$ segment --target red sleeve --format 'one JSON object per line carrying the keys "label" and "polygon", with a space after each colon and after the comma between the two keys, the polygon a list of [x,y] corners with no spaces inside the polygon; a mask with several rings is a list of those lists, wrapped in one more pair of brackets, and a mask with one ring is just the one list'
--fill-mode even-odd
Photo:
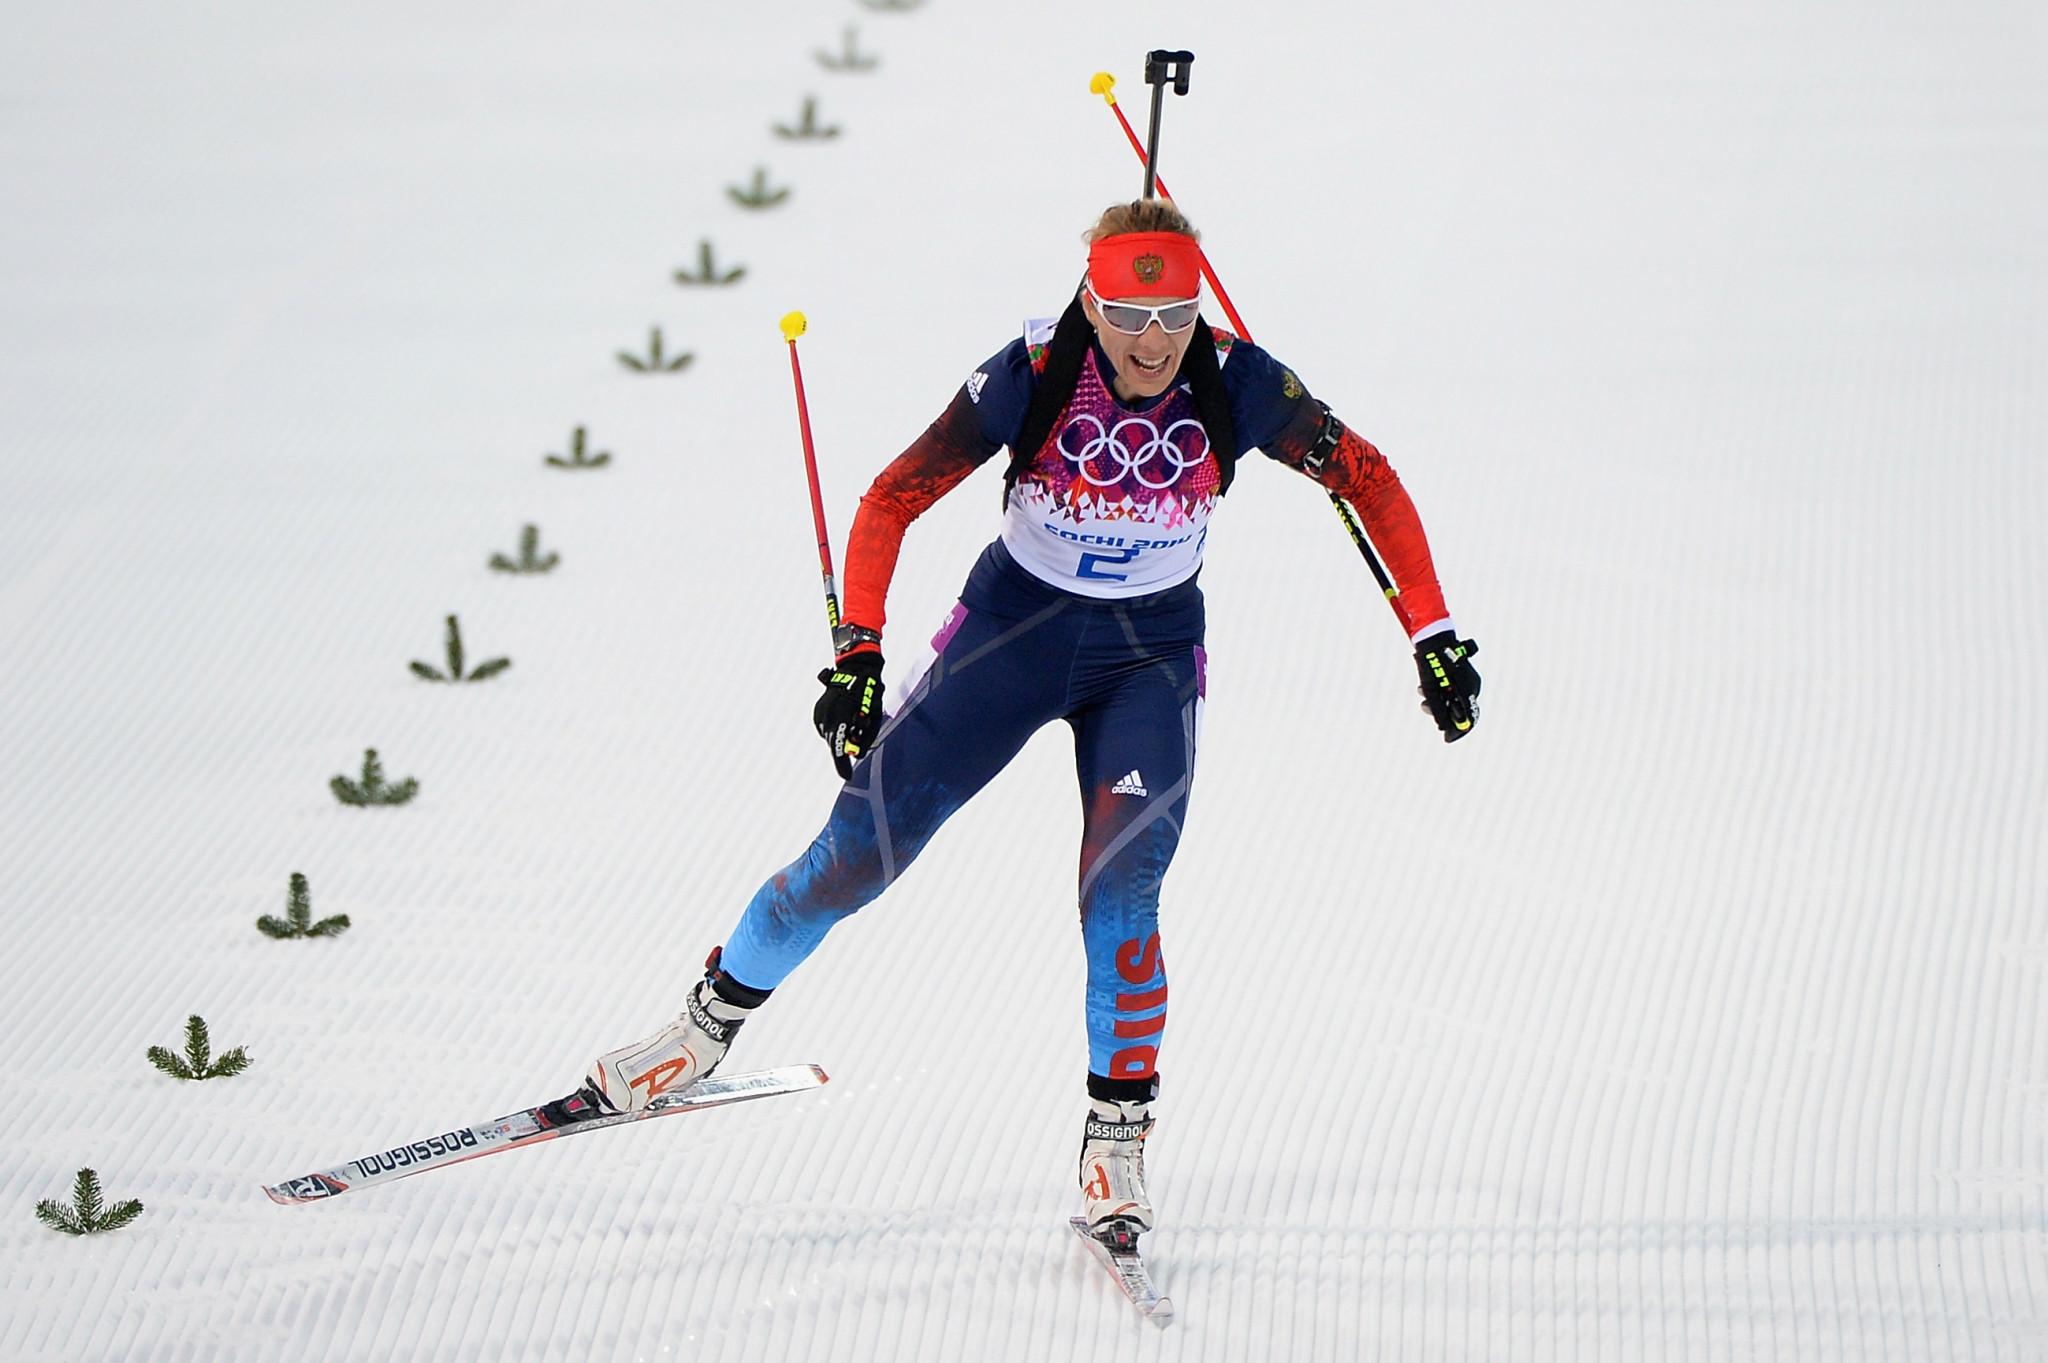
{"label": "red sleeve", "polygon": [[[1420,517],[1394,470],[1377,448],[1349,429],[1343,427],[1336,446],[1312,478],[1328,490],[1352,504],[1398,592],[1393,599],[1394,610],[1413,639],[1419,632],[1430,632],[1450,619]],[[1307,472],[1303,463],[1322,428],[1322,411],[1317,403],[1302,403],[1296,418],[1267,448],[1280,461]]]}
{"label": "red sleeve", "polygon": [[885,623],[885,600],[908,524],[1000,449],[982,433],[969,397],[962,391],[932,425],[880,473],[862,498],[848,537],[842,597],[842,619],[880,633]]}

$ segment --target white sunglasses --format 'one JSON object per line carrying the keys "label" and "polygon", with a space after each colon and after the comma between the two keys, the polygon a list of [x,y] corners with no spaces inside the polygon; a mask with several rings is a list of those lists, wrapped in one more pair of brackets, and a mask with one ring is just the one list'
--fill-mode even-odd
{"label": "white sunglasses", "polygon": [[1086,294],[1094,302],[1103,321],[1119,332],[1133,336],[1142,335],[1155,320],[1166,334],[1177,334],[1192,327],[1199,317],[1201,300],[1197,298],[1174,301],[1154,306],[1104,299],[1094,291],[1091,284],[1084,286]]}

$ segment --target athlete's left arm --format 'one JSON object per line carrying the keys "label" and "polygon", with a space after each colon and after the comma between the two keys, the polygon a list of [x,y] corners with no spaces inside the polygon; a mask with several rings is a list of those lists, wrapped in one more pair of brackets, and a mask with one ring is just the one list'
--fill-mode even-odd
{"label": "athlete's left arm", "polygon": [[1304,474],[1354,507],[1399,592],[1394,604],[1413,641],[1453,627],[1419,515],[1395,471],[1377,448],[1343,424],[1324,404],[1312,397],[1294,374],[1259,348],[1238,340],[1223,369],[1241,449],[1259,448],[1269,457]]}

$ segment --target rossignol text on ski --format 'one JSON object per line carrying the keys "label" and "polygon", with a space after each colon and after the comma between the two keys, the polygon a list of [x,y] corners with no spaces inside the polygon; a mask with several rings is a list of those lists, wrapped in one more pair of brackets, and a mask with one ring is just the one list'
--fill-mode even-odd
{"label": "rossignol text on ski", "polygon": [[313,1202],[502,1151],[654,1117],[694,1111],[816,1088],[828,1082],[826,1071],[815,1065],[795,1065],[760,1071],[708,1077],[679,1092],[659,1096],[645,1106],[630,1112],[607,1112],[585,1091],[472,1126],[454,1129],[265,1187],[271,1200],[286,1205]]}

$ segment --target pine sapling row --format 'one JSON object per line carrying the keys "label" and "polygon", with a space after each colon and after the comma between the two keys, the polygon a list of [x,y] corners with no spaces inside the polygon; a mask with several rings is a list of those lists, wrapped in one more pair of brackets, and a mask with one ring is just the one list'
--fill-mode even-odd
{"label": "pine sapling row", "polygon": [[837,125],[820,125],[816,118],[816,98],[808,95],[804,99],[800,120],[794,125],[774,124],[771,128],[777,136],[787,140],[826,140],[837,138],[843,130]]}
{"label": "pine sapling row", "polygon": [[509,668],[512,661],[503,657],[492,659],[480,664],[474,670],[464,673],[465,657],[458,619],[454,614],[446,617],[446,650],[447,672],[443,673],[426,663],[416,660],[410,662],[410,669],[422,678],[437,682],[476,682],[486,680]]}
{"label": "pine sapling row", "polygon": [[765,168],[756,166],[751,183],[747,186],[727,186],[728,197],[741,206],[753,210],[761,210],[778,206],[786,200],[791,192],[789,187],[771,188],[767,181],[767,172]]}
{"label": "pine sapling row", "polygon": [[549,466],[567,469],[582,469],[603,467],[611,461],[610,452],[586,453],[586,428],[580,425],[574,428],[568,457],[549,453],[545,461]]}
{"label": "pine sapling row", "polygon": [[302,938],[335,937],[351,926],[348,915],[336,915],[313,921],[311,917],[309,888],[306,877],[301,873],[293,872],[289,883],[287,916],[284,920],[271,915],[263,915],[256,921],[259,931],[274,939],[284,940]]}
{"label": "pine sapling row", "polygon": [[644,359],[625,351],[617,351],[617,358],[624,366],[637,372],[650,373],[676,373],[688,366],[694,359],[694,353],[686,352],[671,359],[665,355],[661,329],[657,326],[651,329],[649,355]]}
{"label": "pine sapling row", "polygon": [[409,777],[395,785],[387,785],[377,750],[368,748],[365,752],[361,781],[352,783],[340,774],[331,779],[330,788],[340,803],[353,807],[406,805],[417,794],[419,787],[418,779]]}
{"label": "pine sapling row", "polygon": [[36,1209],[37,1218],[49,1228],[69,1235],[83,1235],[115,1230],[128,1225],[145,1210],[141,1201],[131,1199],[120,1202],[110,1208],[105,1205],[98,1175],[92,1168],[81,1168],[76,1175],[71,1204],[67,1206],[53,1199],[39,1200]]}
{"label": "pine sapling row", "polygon": [[699,246],[699,265],[694,273],[680,269],[674,272],[675,282],[685,285],[724,286],[736,283],[745,274],[745,266],[736,266],[721,271],[715,263],[712,243],[707,239],[701,239]]}
{"label": "pine sapling row", "polygon": [[515,559],[500,553],[493,553],[488,564],[495,571],[518,574],[537,574],[549,572],[559,564],[559,555],[555,553],[539,554],[539,532],[536,526],[529,524],[522,529],[519,556]]}
{"label": "pine sapling row", "polygon": [[243,1047],[233,1048],[216,1059],[211,1055],[208,1031],[203,1018],[195,1014],[187,1019],[185,1051],[180,1056],[161,1046],[149,1046],[146,1056],[156,1068],[180,1080],[195,1081],[234,1076],[243,1072],[251,1062]]}
{"label": "pine sapling row", "polygon": [[844,39],[841,53],[835,54],[821,49],[814,51],[814,56],[821,66],[831,71],[861,73],[872,71],[879,63],[879,58],[873,55],[861,53],[857,45],[857,30],[849,26],[844,32]]}

